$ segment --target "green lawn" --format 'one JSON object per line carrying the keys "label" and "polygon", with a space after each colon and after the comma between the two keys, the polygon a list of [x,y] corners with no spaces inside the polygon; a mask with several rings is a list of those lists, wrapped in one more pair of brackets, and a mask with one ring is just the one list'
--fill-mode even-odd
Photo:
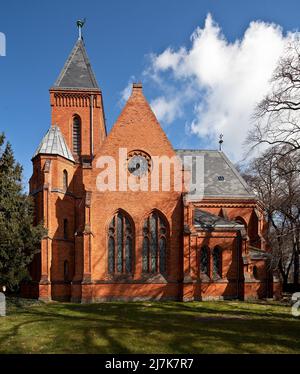
{"label": "green lawn", "polygon": [[237,302],[196,302],[190,303],[168,302],[135,302],[131,303],[117,302],[85,305],[66,303],[55,303],[45,304],[38,302],[19,301],[11,299],[8,304],[8,317],[0,317],[0,353],[300,353],[300,318],[291,317],[290,307],[284,306]]}

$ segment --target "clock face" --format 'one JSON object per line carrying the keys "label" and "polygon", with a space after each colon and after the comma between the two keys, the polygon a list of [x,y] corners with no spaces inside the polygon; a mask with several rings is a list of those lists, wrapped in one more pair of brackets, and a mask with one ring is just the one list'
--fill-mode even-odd
{"label": "clock face", "polygon": [[149,160],[143,155],[134,155],[128,158],[128,171],[135,176],[140,176],[140,177],[145,175],[148,173],[150,165]]}

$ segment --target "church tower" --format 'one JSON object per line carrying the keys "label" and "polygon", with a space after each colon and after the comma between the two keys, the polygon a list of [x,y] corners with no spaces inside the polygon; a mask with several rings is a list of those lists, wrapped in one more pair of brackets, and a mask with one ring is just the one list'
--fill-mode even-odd
{"label": "church tower", "polygon": [[83,40],[81,36],[77,41],[66,62],[59,76],[50,91],[50,100],[52,111],[51,118],[51,125],[59,124],[60,128],[65,139],[74,156],[75,160],[81,162],[91,162],[94,154],[98,152],[106,135],[105,120],[103,106],[102,95],[93,72],[88,58],[86,52]]}
{"label": "church tower", "polygon": [[106,129],[102,95],[89,61],[81,33],[81,25],[79,29],[79,36],[56,81],[50,89],[51,121],[51,126],[38,147],[32,159],[33,165],[33,174],[30,180],[30,192],[35,201],[37,222],[43,221],[48,233],[41,243],[41,251],[35,258],[31,266],[31,274],[35,287],[28,287],[31,296],[46,300],[55,299],[70,299],[73,292],[72,288],[78,289],[83,279],[84,258],[83,260],[84,243],[91,234],[87,228],[86,215],[86,202],[89,196],[88,187],[89,176],[91,172],[94,155],[99,151],[106,136]]}

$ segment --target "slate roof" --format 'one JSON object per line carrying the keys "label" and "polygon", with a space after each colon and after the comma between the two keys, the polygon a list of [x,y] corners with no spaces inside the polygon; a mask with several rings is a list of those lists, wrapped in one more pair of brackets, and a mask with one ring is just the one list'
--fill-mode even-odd
{"label": "slate roof", "polygon": [[78,39],[69,56],[58,78],[54,84],[52,88],[77,89],[95,89],[99,90],[99,88],[85,49],[84,43],[82,39]]}
{"label": "slate roof", "polygon": [[59,155],[71,161],[75,162],[75,161],[71,152],[67,145],[65,140],[58,126],[56,125],[52,125],[42,140],[33,156],[33,158],[40,154],[44,154]]}
{"label": "slate roof", "polygon": [[[239,198],[252,199],[256,197],[246,182],[241,176],[233,165],[223,152],[215,150],[188,150],[180,149],[175,151],[181,159],[186,168],[192,171],[192,182],[195,183],[194,175],[202,176],[202,181],[195,188],[195,185],[191,187],[188,197],[192,199],[196,199],[201,197],[214,198]],[[195,156],[199,157],[200,163],[200,171],[198,169]]]}
{"label": "slate roof", "polygon": [[237,222],[224,219],[224,218],[199,209],[195,209],[194,216],[194,225],[206,230],[223,229],[229,229],[240,230],[244,229],[244,225],[241,224]]}

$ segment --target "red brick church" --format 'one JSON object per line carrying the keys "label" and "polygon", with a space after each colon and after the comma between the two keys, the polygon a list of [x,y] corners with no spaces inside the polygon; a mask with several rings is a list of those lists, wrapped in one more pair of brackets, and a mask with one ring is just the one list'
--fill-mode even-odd
{"label": "red brick church", "polygon": [[[69,300],[77,302],[93,302],[111,300],[189,300],[262,298],[277,296],[280,290],[279,283],[269,271],[267,247],[264,237],[265,225],[263,207],[233,165],[221,150],[175,150],[160,125],[144,95],[141,84],[133,84],[132,93],[111,131],[107,133],[102,95],[89,61],[83,40],[79,37],[54,85],[50,89],[51,125],[32,158],[33,172],[30,182],[30,192],[35,202],[37,222],[42,221],[48,230],[47,236],[42,240],[40,253],[36,255],[30,269],[32,280],[21,287],[24,295],[45,300]],[[116,161],[115,173],[118,179],[149,182],[154,172],[153,160],[158,157],[177,160],[182,172],[182,184],[193,180],[195,172],[194,158],[201,159],[201,192],[191,188],[175,189],[175,167],[169,169],[170,188],[166,189],[160,184],[154,189],[130,189],[118,182],[115,189],[99,189],[99,174],[106,168],[98,161],[106,157]],[[120,161],[120,150],[126,149],[125,161]],[[164,172],[158,167],[158,177]]]}

